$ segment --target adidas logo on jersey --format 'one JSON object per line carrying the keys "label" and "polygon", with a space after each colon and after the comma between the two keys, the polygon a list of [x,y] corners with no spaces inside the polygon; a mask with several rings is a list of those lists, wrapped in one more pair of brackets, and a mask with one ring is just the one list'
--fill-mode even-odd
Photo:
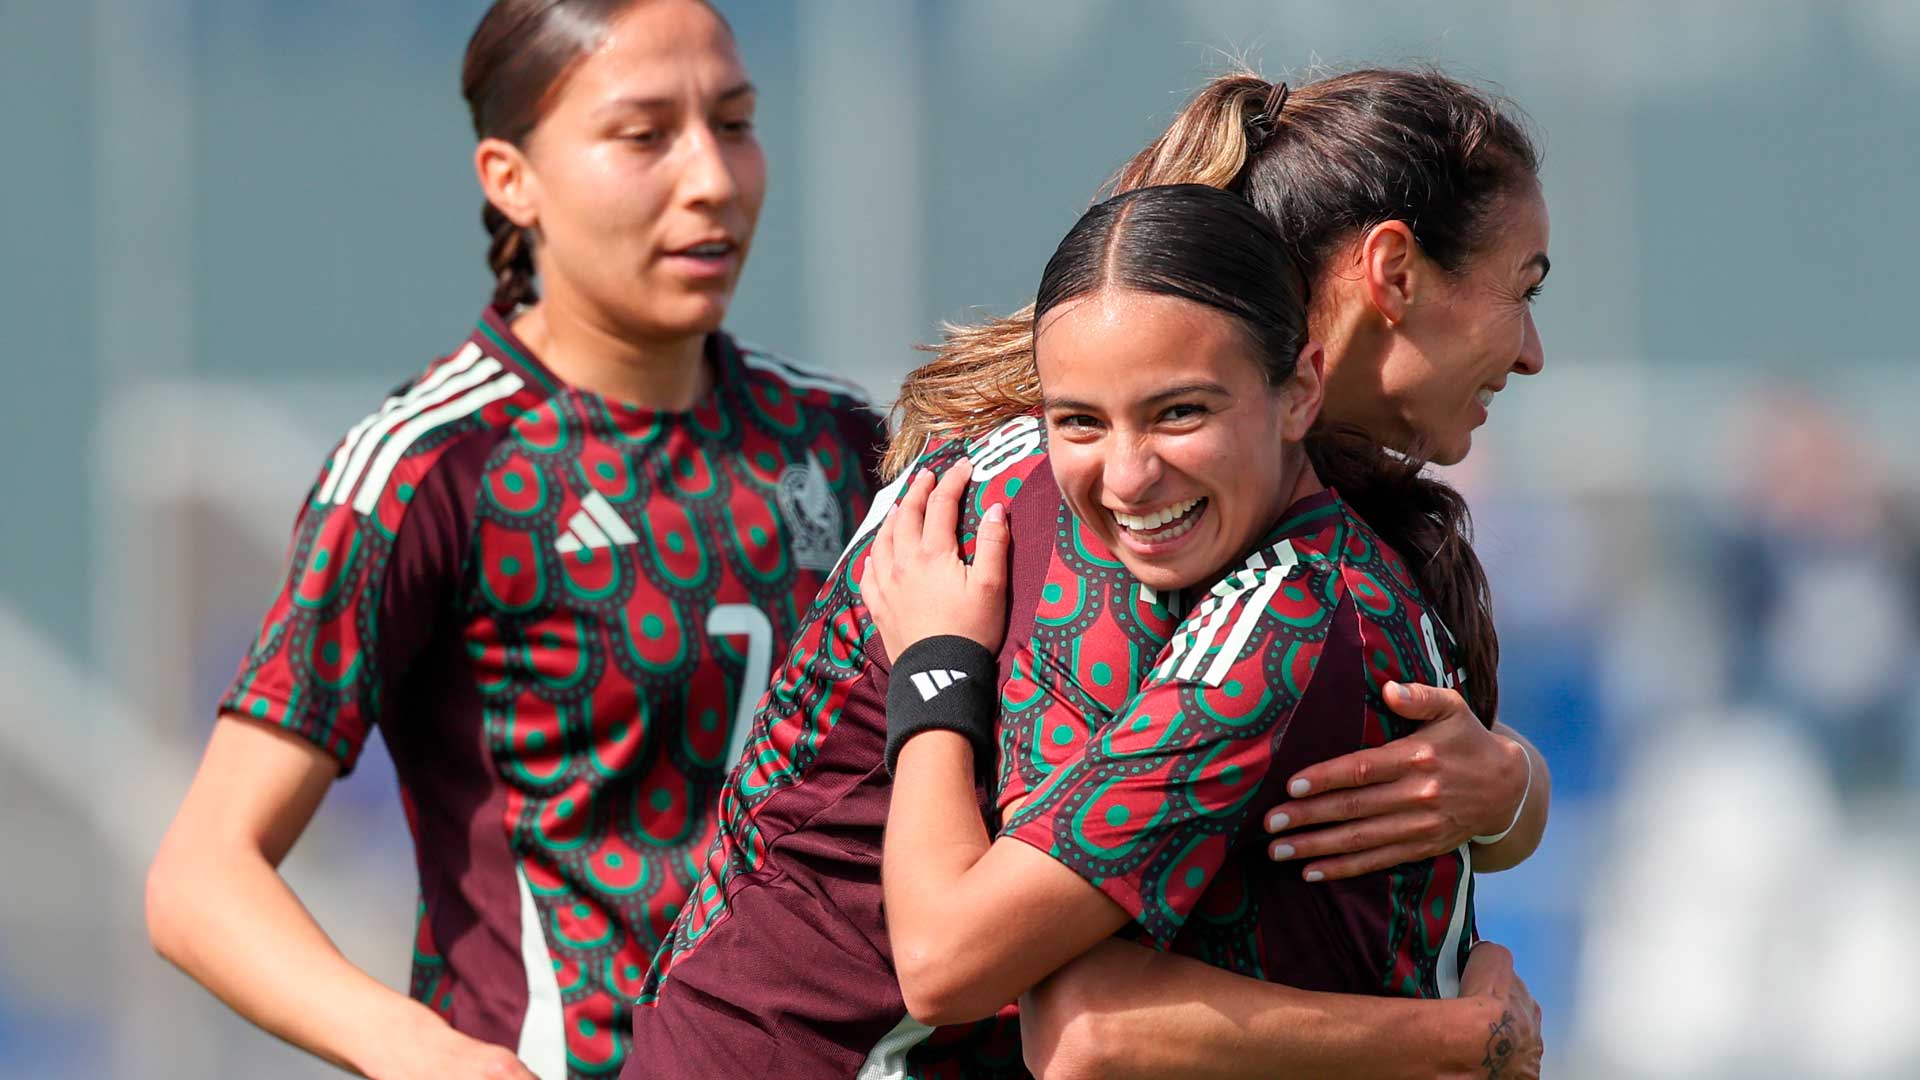
{"label": "adidas logo on jersey", "polygon": [[933,669],[928,671],[915,673],[911,676],[911,680],[920,693],[924,701],[930,701],[941,692],[956,683],[969,678],[965,672],[949,669]]}
{"label": "adidas logo on jersey", "polygon": [[581,509],[570,518],[566,529],[556,540],[555,547],[561,554],[570,554],[584,549],[607,548],[638,543],[638,537],[599,491],[593,491],[581,500]]}

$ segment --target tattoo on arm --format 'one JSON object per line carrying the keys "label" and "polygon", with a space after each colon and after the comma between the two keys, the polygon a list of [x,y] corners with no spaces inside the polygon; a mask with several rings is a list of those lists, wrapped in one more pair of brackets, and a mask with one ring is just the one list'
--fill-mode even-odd
{"label": "tattoo on arm", "polygon": [[1485,1071],[1486,1080],[1500,1080],[1514,1075],[1509,1069],[1514,1043],[1513,1037],[1514,1017],[1510,1011],[1505,1011],[1499,1021],[1489,1025],[1489,1037],[1486,1047],[1486,1053],[1481,1064]]}

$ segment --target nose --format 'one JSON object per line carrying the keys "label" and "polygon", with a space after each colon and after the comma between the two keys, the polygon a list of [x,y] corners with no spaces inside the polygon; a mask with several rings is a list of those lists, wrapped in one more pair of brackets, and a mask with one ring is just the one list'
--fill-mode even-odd
{"label": "nose", "polygon": [[1145,503],[1164,472],[1163,463],[1155,451],[1151,440],[1142,438],[1123,438],[1114,440],[1103,469],[1103,485],[1116,498],[1131,505]]}
{"label": "nose", "polygon": [[1537,375],[1544,369],[1544,351],[1543,344],[1531,311],[1526,314],[1525,333],[1521,352],[1515,360],[1512,370],[1520,375]]}
{"label": "nose", "polygon": [[680,183],[683,198],[690,206],[724,206],[738,196],[739,186],[720,140],[710,126],[702,123],[689,126],[685,143],[686,149]]}

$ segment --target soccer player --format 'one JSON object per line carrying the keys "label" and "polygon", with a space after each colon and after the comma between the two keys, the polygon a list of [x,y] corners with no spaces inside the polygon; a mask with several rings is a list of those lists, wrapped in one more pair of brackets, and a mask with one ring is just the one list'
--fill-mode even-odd
{"label": "soccer player", "polygon": [[[926,1035],[908,1016],[893,984],[878,892],[876,847],[884,819],[880,682],[887,667],[851,574],[871,537],[860,534],[758,720],[750,764],[724,794],[722,835],[697,900],[674,931],[636,1017],[637,1061],[685,1062],[683,1075],[755,1066],[775,1054],[791,1075],[836,1075],[899,1064],[919,1075],[1019,1074],[1021,1047],[1011,1023]],[[1538,199],[1532,146],[1494,103],[1440,75],[1371,70],[1300,88],[1321,128],[1315,137],[1257,144],[1248,124],[1278,88],[1248,76],[1216,80],[1121,175],[1119,187],[1197,178],[1233,185],[1313,168],[1317,156],[1367,152],[1391,166],[1409,190],[1379,187],[1362,168],[1326,168],[1288,197],[1314,201],[1323,216],[1295,222],[1309,233],[1307,272],[1322,302],[1313,318],[1340,331],[1328,367],[1356,374],[1328,386],[1330,414],[1392,418],[1395,436],[1410,425],[1464,454],[1475,392],[1510,323],[1520,328],[1501,374],[1537,371],[1540,345],[1523,307],[1476,305],[1463,325],[1436,327],[1430,305],[1413,317],[1377,309],[1416,259],[1491,278],[1477,247],[1505,238],[1491,214],[1508,190]],[[890,458],[909,465],[930,437],[976,436],[938,448],[922,466],[937,475],[970,454],[983,478],[966,527],[976,529],[987,501],[1007,499],[1015,526],[1009,650],[1025,639],[1048,679],[1008,682],[996,794],[1005,806],[1085,742],[1087,717],[1121,706],[1172,628],[1173,616],[1065,513],[1043,457],[1026,315],[960,333],[903,388],[904,423]],[[1476,852],[1480,865],[1512,865],[1537,844],[1549,795],[1545,768],[1518,739],[1492,735],[1462,708],[1404,739],[1303,770],[1316,794],[1284,804],[1302,825],[1341,818],[1321,800],[1354,796],[1362,813],[1352,832],[1287,837],[1324,858],[1306,867],[1329,880],[1451,850],[1472,837],[1502,832],[1524,810],[1511,835]],[[1306,1040],[1400,1053],[1417,1070],[1424,1041],[1486,1034],[1486,1025],[1446,1023],[1444,1008],[1302,995],[1182,958],[1115,943],[1097,948],[1052,982],[1099,1006],[1155,1011],[1156,1024],[1109,1030],[1101,1048],[1168,1065],[1274,1067]],[[1462,984],[1488,1005],[1523,992],[1497,950],[1480,947]],[[1073,979],[1076,970],[1135,969],[1150,962],[1158,989],[1143,995],[1135,982]],[[1029,1025],[1028,1051],[1069,1047],[1043,1008]],[[1431,234],[1431,253],[1419,248],[1396,213],[1411,211]],[[1365,258],[1376,266],[1344,287],[1320,279]],[[1500,281],[1499,293],[1531,291],[1544,271],[1528,257],[1519,287]],[[1361,764],[1385,782],[1333,795]],[[1468,409],[1438,408],[1459,383]],[[1414,337],[1438,363],[1415,366]],[[1367,371],[1395,373],[1386,395]]]}
{"label": "soccer player", "polygon": [[[1401,557],[1323,479],[1356,491],[1449,503],[1446,493],[1411,466],[1353,446],[1313,453],[1304,444],[1322,405],[1323,351],[1306,337],[1305,288],[1279,233],[1247,201],[1207,186],[1138,188],[1092,208],[1062,243],[1041,282],[1033,315],[1050,463],[1069,508],[1145,587],[1191,600],[1190,611],[1131,700],[1009,814],[998,841],[990,841],[975,801],[972,763],[995,749],[993,699],[972,689],[995,679],[1002,626],[1003,545],[984,535],[971,569],[959,560],[955,533],[965,476],[948,473],[929,511],[932,480],[923,473],[874,543],[860,586],[891,659],[888,760],[896,763],[884,871],[888,926],[909,1011],[928,1024],[980,1020],[1124,926],[1155,945],[1245,975],[1328,992],[1454,998],[1474,935],[1469,847],[1328,886],[1272,865],[1254,812],[1301,767],[1403,733],[1380,694],[1389,681],[1451,685],[1482,641],[1454,648]],[[1483,603],[1472,553],[1461,545],[1420,568],[1418,576],[1442,587],[1469,581],[1469,603]],[[1391,1054],[1315,1056],[1309,1049],[1287,1064],[1304,1072],[1374,1073]]]}
{"label": "soccer player", "polygon": [[[762,205],[766,170],[753,130],[755,93],[720,15],[693,0],[498,0],[468,44],[463,81],[479,141],[475,156],[499,286],[471,335],[352,428],[324,464],[295,524],[287,580],[227,695],[203,763],[150,872],[149,923],[156,947],[252,1021],[303,1048],[372,1077],[593,1077],[619,1071],[631,1005],[655,949],[682,908],[713,833],[716,795],[771,671],[869,503],[880,422],[849,385],[741,344],[720,329]],[[422,900],[410,998],[380,985],[341,956],[275,871],[336,777],[350,771],[376,724],[394,759],[416,848]]]}

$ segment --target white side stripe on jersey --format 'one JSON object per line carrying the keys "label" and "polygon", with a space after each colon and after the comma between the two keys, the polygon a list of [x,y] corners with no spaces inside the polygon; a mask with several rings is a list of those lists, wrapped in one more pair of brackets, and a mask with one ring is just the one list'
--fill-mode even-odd
{"label": "white side stripe on jersey", "polygon": [[420,414],[397,430],[385,443],[353,501],[354,510],[364,515],[373,513],[395,466],[415,441],[439,427],[467,417],[489,404],[518,392],[525,384],[519,375],[509,374],[477,387],[445,404]]}
{"label": "white side stripe on jersey", "polygon": [[342,477],[342,467],[356,449],[362,436],[372,427],[404,406],[417,401],[437,388],[449,378],[468,370],[483,355],[478,345],[469,342],[458,354],[404,393],[388,397],[380,409],[364,418],[349,431],[330,462],[327,478],[318,496],[320,502],[331,502]]}
{"label": "white side stripe on jersey", "polygon": [[869,394],[857,384],[825,371],[806,367],[787,358],[750,344],[736,340],[742,361],[749,367],[772,374],[793,385],[805,389],[818,389],[853,398],[863,404],[870,402]]}
{"label": "white side stripe on jersey", "polygon": [[486,358],[385,414],[357,440],[351,455],[340,473],[340,481],[331,494],[331,502],[344,505],[351,499],[354,489],[384,440],[396,430],[423,413],[491,379],[503,369],[497,360]]}

